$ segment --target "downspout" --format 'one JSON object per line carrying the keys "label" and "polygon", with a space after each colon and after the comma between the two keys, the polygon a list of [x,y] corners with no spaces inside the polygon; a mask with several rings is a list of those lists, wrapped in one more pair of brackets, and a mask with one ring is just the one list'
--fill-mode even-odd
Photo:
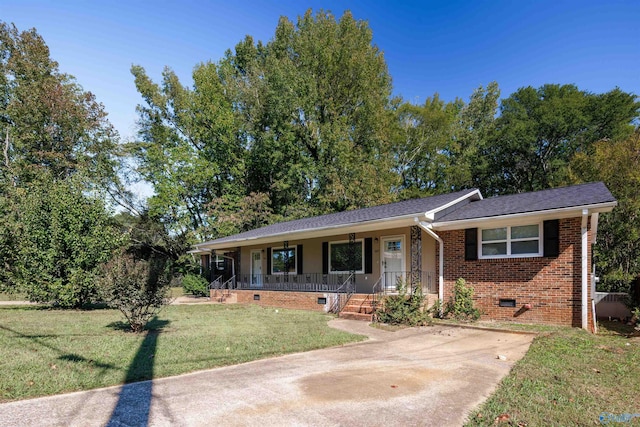
{"label": "downspout", "polygon": [[438,296],[441,306],[444,301],[444,293],[443,286],[444,282],[443,275],[443,252],[444,250],[443,245],[443,241],[436,233],[432,231],[429,224],[425,222],[419,221],[417,217],[415,220],[418,224],[426,233],[439,242],[439,252],[438,291]]}
{"label": "downspout", "polygon": [[588,267],[588,217],[589,212],[588,209],[583,209],[582,212],[581,235],[581,270],[582,274],[581,281],[581,319],[582,329],[588,330],[588,290],[589,282],[588,278],[589,274]]}

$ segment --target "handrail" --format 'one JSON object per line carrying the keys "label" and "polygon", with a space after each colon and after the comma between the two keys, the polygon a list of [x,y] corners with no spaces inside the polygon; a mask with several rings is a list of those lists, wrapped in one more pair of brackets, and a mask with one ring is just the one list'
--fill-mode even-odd
{"label": "handrail", "polygon": [[[355,287],[350,286],[353,282],[354,274],[350,274],[340,287],[337,288],[335,292],[335,297],[334,301],[332,305],[331,311],[338,314],[346,304],[351,296],[355,293]],[[342,289],[346,296],[344,304],[342,304],[341,299],[341,293]]]}
{"label": "handrail", "polygon": [[236,276],[234,275],[226,281],[221,285],[221,288],[225,289],[223,288],[232,289],[227,285],[230,283],[235,281]]}
{"label": "handrail", "polygon": [[[374,306],[377,306],[378,300],[378,294],[382,294],[384,293],[384,289],[382,287],[382,283],[384,275],[385,274],[381,274],[377,281],[374,284],[372,288],[372,299]],[[381,290],[376,291],[376,290],[379,286]]]}
{"label": "handrail", "polygon": [[222,284],[221,282],[223,277],[222,275],[219,275],[214,278],[214,280],[210,283],[209,288],[212,289],[220,289],[220,288]]}

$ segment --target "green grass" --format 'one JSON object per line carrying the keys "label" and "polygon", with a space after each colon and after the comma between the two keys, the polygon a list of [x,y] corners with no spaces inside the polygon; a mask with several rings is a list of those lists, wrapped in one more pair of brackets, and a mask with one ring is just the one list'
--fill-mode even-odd
{"label": "green grass", "polygon": [[255,306],[202,305],[198,306],[169,306],[162,311],[146,333],[136,334],[127,331],[119,312],[111,310],[75,311],[51,310],[35,307],[0,307],[0,401],[6,401],[87,389],[173,375],[290,353],[305,351],[357,341],[365,338],[336,330],[327,326],[328,315],[313,312],[262,308]]}
{"label": "green grass", "polygon": [[[520,426],[545,426],[600,425],[599,416],[604,412],[614,414],[640,414],[640,337],[633,337],[633,328],[616,323],[600,324],[600,334],[594,335],[578,329],[559,328],[552,332],[544,333],[535,338],[527,354],[515,366],[496,391],[479,409],[472,413],[466,425],[471,426],[501,425]],[[640,416],[630,422],[610,424],[615,425],[640,425]]]}
{"label": "green grass", "polygon": [[0,301],[24,301],[28,299],[23,294],[11,293],[4,293],[0,292]]}

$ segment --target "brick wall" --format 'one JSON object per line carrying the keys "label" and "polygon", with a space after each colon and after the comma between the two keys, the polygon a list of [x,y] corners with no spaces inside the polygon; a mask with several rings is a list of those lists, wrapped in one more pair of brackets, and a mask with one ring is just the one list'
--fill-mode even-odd
{"label": "brick wall", "polygon": [[[581,218],[560,219],[559,227],[560,253],[558,257],[539,257],[500,259],[480,259],[473,261],[465,261],[465,230],[442,231],[438,234],[444,239],[444,300],[449,301],[456,279],[462,277],[473,287],[475,304],[483,313],[482,319],[563,325],[581,327]],[[500,298],[516,300],[516,307],[499,307]],[[589,250],[589,273],[591,270],[591,250]],[[531,310],[523,309],[524,304],[531,304]],[[592,324],[590,305],[589,307],[589,323]],[[592,238],[589,232],[589,243]]]}
{"label": "brick wall", "polygon": [[[286,308],[328,312],[334,294],[328,293],[304,292],[280,291],[244,290],[231,291],[236,294],[238,303],[251,304],[256,304],[261,306]],[[326,298],[326,304],[318,304],[318,298]],[[260,296],[259,300],[254,299],[255,294]]]}

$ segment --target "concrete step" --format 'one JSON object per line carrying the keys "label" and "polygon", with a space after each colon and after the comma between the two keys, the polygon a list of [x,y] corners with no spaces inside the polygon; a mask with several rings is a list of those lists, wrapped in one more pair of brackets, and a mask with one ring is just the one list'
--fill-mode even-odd
{"label": "concrete step", "polygon": [[369,314],[373,313],[374,309],[372,305],[360,304],[351,304],[349,303],[344,307],[342,311],[344,312],[361,313],[365,313]]}
{"label": "concrete step", "polygon": [[373,314],[360,313],[346,312],[342,311],[339,315],[340,318],[355,320],[358,320],[371,322],[373,318]]}

